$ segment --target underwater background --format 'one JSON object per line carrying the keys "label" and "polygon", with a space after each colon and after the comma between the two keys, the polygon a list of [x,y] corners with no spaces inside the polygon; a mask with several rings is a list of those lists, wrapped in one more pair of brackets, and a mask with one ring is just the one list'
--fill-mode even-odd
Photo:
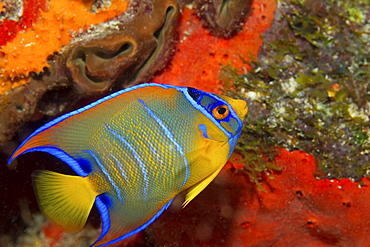
{"label": "underwater background", "polygon": [[48,169],[64,173],[72,172],[62,161],[42,153],[25,154],[7,168],[7,159],[20,143],[38,127],[60,115],[83,106],[122,88],[145,82],[163,83],[178,86],[189,86],[213,93],[218,93],[247,100],[249,109],[240,140],[235,152],[216,179],[183,210],[174,205],[143,231],[113,246],[369,246],[370,197],[369,181],[370,149],[369,115],[370,49],[370,0],[313,0],[263,0],[223,1],[131,0],[63,1],[49,0],[5,0],[0,3],[0,185],[1,190],[0,217],[0,246],[88,246],[100,235],[100,219],[95,207],[84,230],[76,235],[68,235],[47,221],[39,211],[32,187],[30,175],[34,170]]}

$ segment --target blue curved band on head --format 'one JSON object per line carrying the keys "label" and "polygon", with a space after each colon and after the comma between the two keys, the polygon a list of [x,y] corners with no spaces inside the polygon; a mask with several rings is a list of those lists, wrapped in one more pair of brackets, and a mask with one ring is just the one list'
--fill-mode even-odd
{"label": "blue curved band on head", "polygon": [[[195,108],[200,111],[209,119],[220,129],[223,131],[228,138],[232,138],[233,136],[234,135],[240,131],[242,127],[242,121],[238,118],[236,113],[229,103],[222,99],[216,95],[205,92],[198,90],[200,92],[220,102],[221,102],[229,107],[230,114],[236,117],[234,117],[237,121],[239,125],[238,129],[232,133],[226,130],[207,110],[196,101],[195,100],[196,104],[192,104],[194,108]],[[194,101],[194,97],[190,95],[187,88],[181,87],[176,87],[178,91],[182,92],[188,101],[190,102]],[[190,92],[195,95],[194,90],[194,89]],[[197,97],[198,101],[202,97]]]}
{"label": "blue curved band on head", "polygon": [[187,88],[187,94],[188,92],[189,96],[191,96],[195,102],[199,103],[200,99],[201,101],[202,96],[202,92],[200,90],[190,87]]}
{"label": "blue curved band on head", "polygon": [[230,150],[228,156],[229,159],[232,154],[237,143],[241,133],[240,131],[238,134],[233,137],[229,139],[228,143],[229,143]]}

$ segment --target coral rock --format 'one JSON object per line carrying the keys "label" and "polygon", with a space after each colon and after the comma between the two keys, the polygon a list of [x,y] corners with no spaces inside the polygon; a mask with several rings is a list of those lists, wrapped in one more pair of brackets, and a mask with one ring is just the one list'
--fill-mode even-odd
{"label": "coral rock", "polygon": [[159,246],[296,246],[365,246],[370,240],[368,233],[370,229],[370,217],[368,213],[370,209],[370,179],[363,179],[361,186],[347,179],[336,180],[316,179],[314,175],[316,167],[314,157],[300,151],[289,152],[282,149],[280,155],[276,157],[275,164],[283,169],[274,175],[275,179],[264,177],[263,186],[266,192],[256,190],[256,185],[250,182],[248,176],[229,165],[225,167],[218,177],[191,203],[184,209],[179,212],[166,211],[147,231]]}
{"label": "coral rock", "polygon": [[221,84],[219,79],[222,66],[230,65],[238,69],[248,69],[250,68],[246,61],[250,61],[249,55],[256,57],[262,44],[261,34],[269,28],[276,6],[276,2],[268,0],[256,0],[250,5],[251,10],[243,27],[236,35],[229,39],[215,36],[208,30],[204,29],[203,25],[194,10],[184,8],[179,25],[179,42],[176,47],[176,51],[170,63],[166,68],[164,72],[153,79],[157,83],[169,83],[180,86],[192,86],[206,91],[219,93]]}
{"label": "coral rock", "polygon": [[250,7],[252,2],[251,0],[237,0],[227,1],[229,0],[221,1],[213,1],[195,0],[195,8],[199,17],[204,25],[209,28],[214,35],[226,38],[230,38],[243,28],[245,19],[246,19],[250,11]]}

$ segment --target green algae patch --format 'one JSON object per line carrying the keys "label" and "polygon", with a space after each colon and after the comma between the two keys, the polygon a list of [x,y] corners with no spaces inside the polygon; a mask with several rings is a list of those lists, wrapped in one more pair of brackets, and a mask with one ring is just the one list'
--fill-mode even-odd
{"label": "green algae patch", "polygon": [[370,57],[369,47],[370,5],[364,1],[309,1],[280,1],[272,26],[263,36],[264,43],[258,57],[251,61],[252,68],[250,72],[244,73],[227,66],[222,68],[221,79],[225,85],[225,90],[230,96],[244,98],[249,102],[249,112],[237,151],[245,157],[246,171],[254,181],[258,181],[261,171],[270,175],[275,168],[272,161],[279,147],[291,150],[302,150],[315,156],[318,164],[317,178],[349,178],[358,181],[363,177],[370,175],[370,135],[369,126],[370,104],[370,71],[369,67]]}

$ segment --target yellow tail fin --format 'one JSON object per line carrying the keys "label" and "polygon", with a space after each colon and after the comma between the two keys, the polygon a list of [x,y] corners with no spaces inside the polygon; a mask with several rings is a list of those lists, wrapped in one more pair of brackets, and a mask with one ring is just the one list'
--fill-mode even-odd
{"label": "yellow tail fin", "polygon": [[89,179],[85,177],[65,175],[50,171],[42,170],[40,171],[35,171],[32,175],[33,183],[35,192],[39,205],[41,211],[51,222],[59,227],[65,232],[73,234],[81,231],[85,224],[95,200],[95,198],[98,194],[94,189]]}

